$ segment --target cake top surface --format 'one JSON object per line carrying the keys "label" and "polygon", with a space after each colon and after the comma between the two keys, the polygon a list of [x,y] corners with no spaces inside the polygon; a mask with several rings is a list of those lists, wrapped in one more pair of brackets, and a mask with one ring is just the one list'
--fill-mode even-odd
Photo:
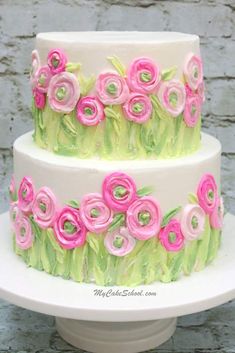
{"label": "cake top surface", "polygon": [[77,42],[98,42],[102,43],[111,42],[128,42],[132,43],[145,42],[159,42],[157,43],[168,42],[166,43],[175,42],[197,40],[198,36],[194,35],[176,32],[149,32],[127,31],[90,31],[86,32],[51,32],[39,33],[37,36],[37,40],[50,41],[60,41],[72,43]]}

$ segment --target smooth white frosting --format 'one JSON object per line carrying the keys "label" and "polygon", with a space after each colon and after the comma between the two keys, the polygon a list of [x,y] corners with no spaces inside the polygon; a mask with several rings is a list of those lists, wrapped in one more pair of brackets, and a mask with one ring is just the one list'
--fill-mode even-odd
{"label": "smooth white frosting", "polygon": [[127,66],[134,59],[142,56],[151,58],[158,63],[161,69],[168,68],[174,66],[178,67],[177,77],[181,77],[184,62],[186,55],[190,52],[200,55],[199,42],[199,36],[174,32],[109,32],[105,31],[103,32],[59,32],[39,33],[36,38],[36,48],[38,51],[42,65],[46,64],[47,56],[48,52],[53,48],[62,48],[66,53],[70,62],[78,62],[82,64],[82,72],[87,75],[97,75],[103,71],[112,69],[111,65],[105,58],[115,55]]}
{"label": "smooth white frosting", "polygon": [[82,196],[88,193],[95,192],[101,192],[102,181],[107,174],[114,171],[122,171],[133,177],[139,189],[145,186],[153,186],[153,191],[152,195],[160,202],[163,213],[179,205],[184,206],[187,202],[187,197],[189,192],[196,192],[197,186],[200,179],[204,173],[212,173],[220,189],[220,166],[221,146],[218,140],[206,134],[202,134],[202,146],[200,150],[194,154],[186,157],[176,159],[164,160],[103,161],[94,159],[82,160],[76,158],[60,156],[53,153],[41,149],[32,141],[32,133],[27,133],[16,140],[14,144],[14,171],[17,187],[24,176],[31,176],[37,189],[43,186],[50,187],[58,199],[61,205],[69,200],[74,199],[81,200]]}

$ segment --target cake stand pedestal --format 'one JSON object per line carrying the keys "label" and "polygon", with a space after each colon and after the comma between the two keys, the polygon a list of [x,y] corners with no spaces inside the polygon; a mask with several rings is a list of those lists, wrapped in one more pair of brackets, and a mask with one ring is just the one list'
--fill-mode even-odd
{"label": "cake stand pedestal", "polygon": [[176,325],[176,317],[184,315],[199,312],[219,305],[235,298],[235,217],[227,213],[225,219],[222,244],[217,260],[201,272],[194,273],[189,277],[183,276],[179,281],[166,284],[157,282],[153,284],[135,288],[121,287],[102,287],[91,284],[79,284],[72,281],[67,281],[27,267],[20,258],[16,256],[12,250],[12,239],[9,221],[9,215],[6,213],[0,216],[0,234],[1,238],[0,257],[0,297],[8,301],[24,308],[55,316],[58,331],[63,338],[73,345],[87,351],[102,353],[115,353],[119,352],[130,353],[138,352],[153,348],[168,340],[174,332]]}

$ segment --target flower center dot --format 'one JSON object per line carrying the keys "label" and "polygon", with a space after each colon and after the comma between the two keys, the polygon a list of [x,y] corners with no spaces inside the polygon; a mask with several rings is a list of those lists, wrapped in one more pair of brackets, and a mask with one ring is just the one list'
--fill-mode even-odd
{"label": "flower center dot", "polygon": [[193,230],[194,228],[195,230],[198,226],[198,218],[195,216],[193,216],[191,222]]}
{"label": "flower center dot", "polygon": [[115,83],[111,83],[107,86],[106,90],[109,94],[114,95],[117,93],[117,87]]}
{"label": "flower center dot", "polygon": [[191,115],[194,115],[195,114],[197,110],[195,105],[192,105],[191,110]]}
{"label": "flower center dot", "polygon": [[66,221],[64,224],[64,229],[66,232],[66,233],[70,234],[74,234],[77,230],[76,226],[71,223],[72,222]]}
{"label": "flower center dot", "polygon": [[114,190],[114,194],[115,198],[120,199],[127,195],[127,191],[125,187],[121,186],[117,186]]}
{"label": "flower center dot", "polygon": [[92,218],[96,218],[99,217],[100,213],[99,210],[98,210],[95,208],[93,208],[90,213],[90,214]]}
{"label": "flower center dot", "polygon": [[24,227],[23,226],[20,230],[20,233],[22,237],[24,237],[26,233],[26,231]]}
{"label": "flower center dot", "polygon": [[172,92],[169,97],[169,101],[172,106],[174,107],[178,106],[177,105],[178,98],[176,93],[174,92]]}
{"label": "flower center dot", "polygon": [[44,74],[41,74],[38,80],[38,83],[42,86],[46,85],[45,84],[46,78]]}
{"label": "flower center dot", "polygon": [[91,116],[93,114],[93,110],[89,107],[85,107],[84,110],[85,115]]}
{"label": "flower center dot", "polygon": [[214,192],[211,190],[209,190],[208,195],[209,200],[212,201],[214,200]]}
{"label": "flower center dot", "polygon": [[44,213],[46,212],[46,207],[45,203],[41,202],[40,201],[39,206],[40,210]]}
{"label": "flower center dot", "polygon": [[55,68],[57,68],[59,63],[59,60],[55,57],[53,57],[52,60],[52,66]]}
{"label": "flower center dot", "polygon": [[144,226],[149,224],[151,217],[150,213],[147,211],[143,211],[145,212],[140,212],[138,215],[138,219],[140,223],[140,224]]}
{"label": "flower center dot", "polygon": [[193,75],[195,79],[196,78],[197,79],[199,74],[198,71],[199,70],[195,67]]}
{"label": "flower center dot", "polygon": [[150,81],[152,79],[152,75],[148,72],[142,72],[140,75],[140,79],[141,81],[146,83]]}
{"label": "flower center dot", "polygon": [[63,87],[59,87],[56,92],[56,95],[57,99],[61,101],[62,100],[63,100],[66,94],[66,90],[65,87],[61,86]]}
{"label": "flower center dot", "polygon": [[113,243],[114,247],[118,248],[119,249],[122,247],[124,240],[122,236],[118,235],[117,235],[114,240]]}
{"label": "flower center dot", "polygon": [[168,239],[171,244],[175,243],[176,239],[176,234],[174,232],[170,232],[168,236]]}
{"label": "flower center dot", "polygon": [[135,103],[132,108],[133,112],[136,113],[141,113],[143,111],[144,105],[141,103]]}
{"label": "flower center dot", "polygon": [[27,194],[27,189],[25,189],[22,191],[22,196],[24,200]]}

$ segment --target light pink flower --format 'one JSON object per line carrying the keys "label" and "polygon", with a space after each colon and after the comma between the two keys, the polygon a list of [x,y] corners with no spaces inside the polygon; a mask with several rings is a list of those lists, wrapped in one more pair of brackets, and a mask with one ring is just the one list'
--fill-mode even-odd
{"label": "light pink flower", "polygon": [[136,240],[130,235],[127,228],[123,227],[119,228],[121,229],[116,230],[113,232],[109,233],[105,236],[104,243],[107,250],[110,254],[121,257],[126,255],[130,253],[134,248],[136,244]]}
{"label": "light pink flower", "polygon": [[151,117],[152,111],[152,106],[150,98],[146,95],[141,94],[137,93],[131,93],[128,99],[123,106],[123,110],[126,118],[131,121],[133,121],[136,123],[141,124],[145,122]]}
{"label": "light pink flower", "polygon": [[90,232],[98,233],[102,233],[102,232],[107,230],[108,226],[112,223],[113,217],[113,211],[109,209],[102,197],[99,193],[91,193],[84,196],[81,201],[80,211],[80,215],[82,220],[86,227]]}
{"label": "light pink flower", "polygon": [[199,97],[202,103],[205,102],[205,85],[203,80],[201,83],[199,83],[197,90],[198,97]]}
{"label": "light pink flower", "polygon": [[20,215],[22,216],[17,217],[15,225],[15,229],[16,243],[18,247],[24,250],[31,248],[33,243],[34,238],[33,236],[31,224],[29,218],[24,215]]}
{"label": "light pink flower", "polygon": [[127,78],[130,89],[133,91],[146,94],[153,93],[156,89],[157,86],[160,81],[161,76],[159,67],[152,60],[148,58],[140,57],[142,58],[135,59],[130,65],[127,72]]}
{"label": "light pink flower", "polygon": [[24,177],[21,182],[20,185],[18,192],[18,205],[21,211],[25,213],[30,213],[32,208],[32,206],[34,199],[35,193],[33,183],[31,178],[29,177]]}
{"label": "light pink flower", "polygon": [[49,83],[51,79],[52,75],[50,69],[47,67],[49,66],[44,66],[40,67],[36,74],[35,79],[35,84],[39,92],[46,93],[48,89]]}
{"label": "light pink flower", "polygon": [[184,68],[183,70],[186,81],[192,90],[196,90],[201,82],[203,81],[203,72],[202,61],[200,57],[191,53],[189,54],[188,54],[185,61]]}
{"label": "light pink flower", "polygon": [[120,172],[115,172],[110,174],[104,179],[102,187],[103,198],[108,206],[115,211],[123,212],[127,210],[130,205],[137,197],[136,192],[136,187],[135,183],[131,177],[124,173]]}
{"label": "light pink flower", "polygon": [[105,116],[104,113],[104,106],[96,97],[88,96],[80,99],[77,105],[77,118],[80,123],[87,126],[92,126],[96,125],[103,120]]}
{"label": "light pink flower", "polygon": [[43,109],[45,106],[46,102],[46,98],[45,94],[41,92],[35,87],[33,90],[33,94],[35,106],[39,109]]}
{"label": "light pink flower", "polygon": [[9,192],[11,201],[15,201],[17,197],[17,194],[15,182],[14,175],[12,175],[10,182],[9,188]]}
{"label": "light pink flower", "polygon": [[185,239],[190,241],[193,240],[198,239],[203,232],[204,231],[205,223],[205,212],[199,205],[189,204],[184,207],[181,218],[181,229]]}
{"label": "light pink flower", "polygon": [[162,215],[160,207],[157,201],[153,197],[147,196],[136,200],[131,204],[127,211],[127,226],[129,231],[132,236],[140,240],[144,240],[148,239],[157,235],[160,229],[162,219]]}
{"label": "light pink flower", "polygon": [[175,252],[179,251],[183,248],[185,241],[184,237],[182,233],[180,224],[178,220],[176,219],[171,219],[167,225],[163,228],[161,230],[159,234],[159,239],[162,245],[167,251],[171,252]]}
{"label": "light pink flower", "polygon": [[62,72],[65,71],[66,65],[68,60],[66,55],[62,49],[56,48],[58,49],[53,49],[48,53],[47,62],[52,74],[54,75]]}
{"label": "light pink flower", "polygon": [[40,65],[40,60],[39,55],[37,50],[36,49],[32,51],[31,57],[32,63],[31,62],[30,79],[31,85],[34,86],[35,84],[35,78],[37,73],[39,69],[41,64]]}
{"label": "light pink flower", "polygon": [[158,97],[162,105],[173,117],[177,117],[179,115],[183,112],[185,106],[186,92],[184,84],[178,80],[175,79],[170,81],[162,82],[159,87],[158,93]]}
{"label": "light pink flower", "polygon": [[61,211],[55,223],[54,228],[55,235],[57,240],[62,247],[66,249],[71,249],[83,246],[86,240],[86,229],[81,219],[79,210],[65,206]]}
{"label": "light pink flower", "polygon": [[210,223],[213,228],[218,229],[222,229],[223,224],[224,210],[223,200],[222,197],[217,197],[216,202],[215,208],[213,211],[210,215]]}
{"label": "light pink flower", "polygon": [[56,219],[58,215],[58,207],[56,198],[52,191],[47,187],[42,187],[37,193],[34,200],[32,207],[32,214],[33,212],[35,222],[43,229],[45,229],[53,226]]}
{"label": "light pink flower", "polygon": [[52,77],[49,84],[48,91],[48,95],[49,103],[52,109],[57,112],[70,113],[75,107],[77,103],[80,96],[80,88],[79,83],[75,75],[71,73],[67,72],[62,72]]}
{"label": "light pink flower", "polygon": [[21,212],[18,206],[18,202],[13,202],[12,204],[11,202],[10,209],[10,217],[11,223],[13,227],[13,229],[15,229],[15,225],[18,218],[19,217],[21,216]]}
{"label": "light pink flower", "polygon": [[114,105],[123,104],[127,99],[129,95],[129,89],[126,82],[124,78],[115,73],[110,72],[106,72],[99,75],[96,82],[96,90],[99,98],[102,103],[106,105]]}
{"label": "light pink flower", "polygon": [[197,190],[197,195],[199,202],[199,204],[204,210],[207,214],[211,214],[215,209],[216,208],[217,192],[217,186],[214,178],[213,175],[209,174],[204,174],[199,183]]}
{"label": "light pink flower", "polygon": [[185,123],[188,127],[194,127],[197,123],[200,117],[201,113],[201,100],[198,95],[194,94],[195,95],[189,96],[187,97],[185,107],[183,114]]}

